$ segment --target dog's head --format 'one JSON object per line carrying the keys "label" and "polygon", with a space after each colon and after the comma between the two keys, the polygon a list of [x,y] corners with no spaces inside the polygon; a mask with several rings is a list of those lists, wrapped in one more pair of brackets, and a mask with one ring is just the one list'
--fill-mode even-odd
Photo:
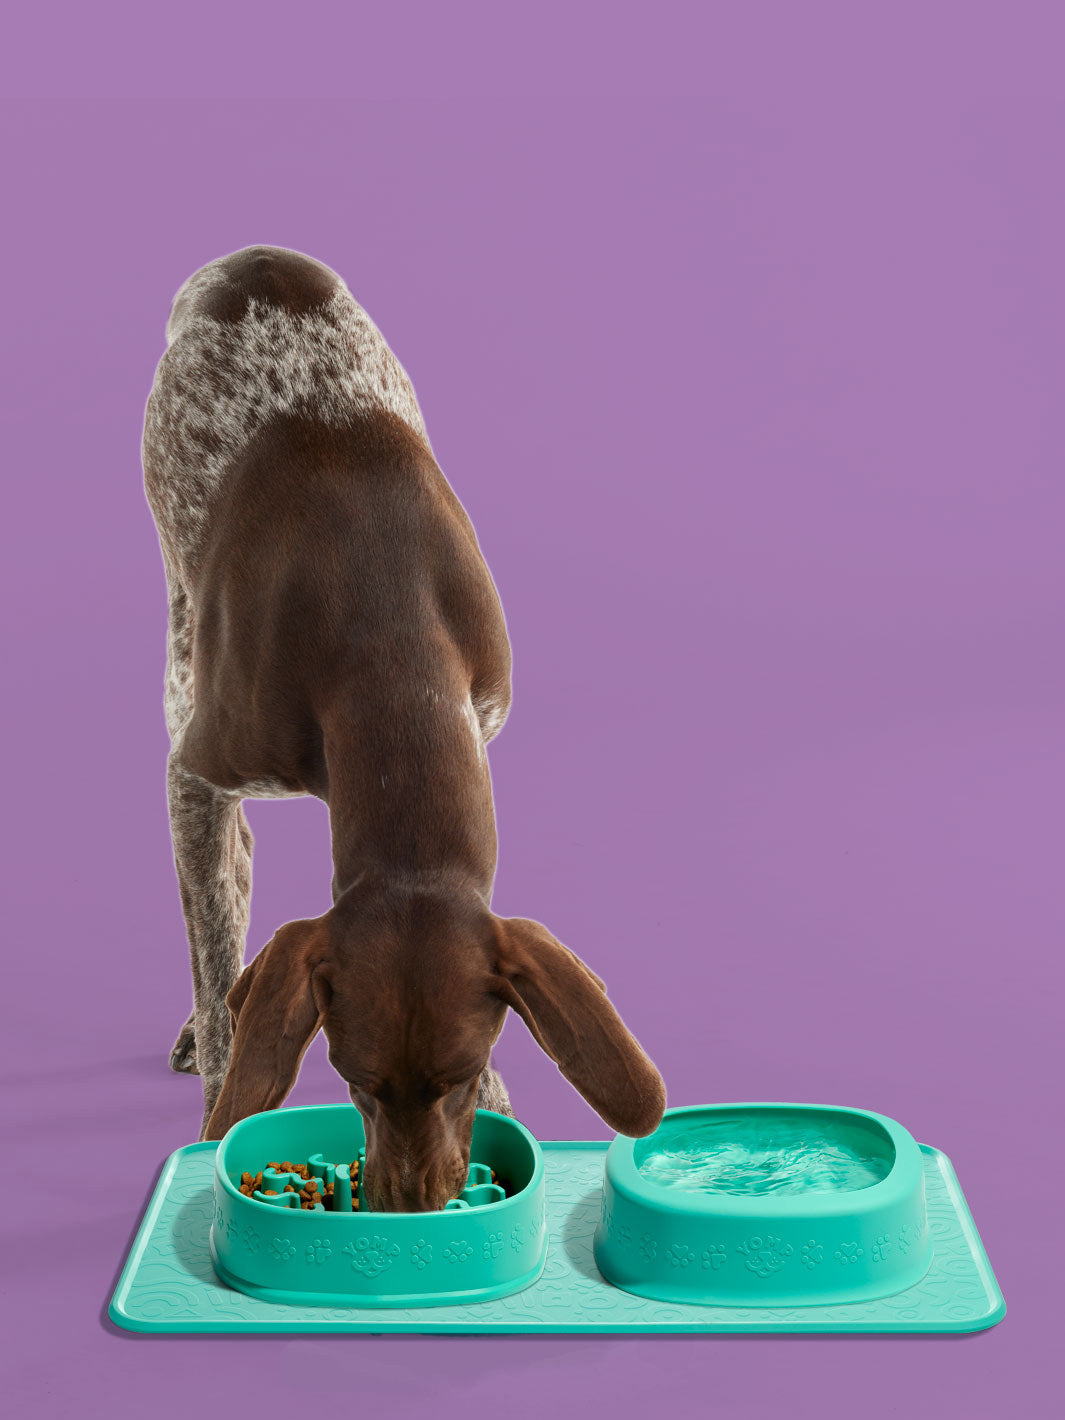
{"label": "dog's head", "polygon": [[330,1061],[347,1083],[366,1129],[366,1184],[370,1205],[377,1210],[424,1211],[439,1209],[460,1191],[466,1176],[479,1079],[510,1007],[522,1017],[535,1039],[612,1129],[634,1137],[651,1133],[661,1120],[666,1096],[660,1075],[609,1002],[603,982],[538,922],[494,916],[476,894],[414,890],[344,898],[325,916],[284,926],[243,973],[227,997],[235,1032],[232,1060],[205,1136],[219,1139],[233,1123],[251,1113],[280,1105],[294,1084],[303,1055],[319,1028],[326,1030]]}

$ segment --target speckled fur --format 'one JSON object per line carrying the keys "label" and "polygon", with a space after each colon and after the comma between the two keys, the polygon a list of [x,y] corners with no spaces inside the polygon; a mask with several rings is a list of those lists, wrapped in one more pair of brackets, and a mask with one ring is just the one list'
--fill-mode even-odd
{"label": "speckled fur", "polygon": [[197,557],[213,506],[233,460],[269,419],[284,414],[304,415],[318,423],[338,428],[376,407],[394,412],[429,443],[411,382],[375,325],[334,272],[336,287],[328,303],[310,313],[296,314],[253,296],[240,320],[226,323],[203,313],[200,305],[226,282],[227,257],[195,272],[176,294],[167,326],[168,348],[159,362],[146,412],[142,449],[148,493],[165,548],[179,565]]}
{"label": "speckled fur", "polygon": [[[277,251],[260,247],[218,259],[192,274],[175,295],[166,329],[168,347],[159,362],[146,409],[142,446],[146,493],[157,524],[168,587],[167,659],[164,704],[171,744],[167,780],[173,846],[192,963],[194,1010],[176,1040],[169,1061],[175,1070],[201,1073],[204,1091],[204,1126],[218,1097],[231,1054],[231,1026],[224,998],[242,970],[250,904],[252,838],[240,803],[243,797],[289,797],[284,787],[259,778],[234,791],[217,788],[181,765],[181,744],[194,707],[193,652],[195,625],[189,587],[230,469],[254,435],[276,415],[297,415],[337,429],[379,408],[398,416],[428,445],[428,437],[411,382],[381,334],[337,274],[298,253],[328,294],[313,310],[293,311],[276,302],[250,296],[239,319],[217,319],[211,308],[233,296],[236,270],[249,255]],[[488,701],[466,710],[486,741],[501,727],[507,708]],[[482,1104],[509,1112],[507,1093],[496,1071],[487,1070],[481,1084]]]}

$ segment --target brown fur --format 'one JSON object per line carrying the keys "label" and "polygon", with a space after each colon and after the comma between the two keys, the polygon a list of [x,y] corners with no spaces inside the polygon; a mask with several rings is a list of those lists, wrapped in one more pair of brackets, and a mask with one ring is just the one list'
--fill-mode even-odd
{"label": "brown fur", "polygon": [[[498,849],[485,744],[504,722],[510,698],[510,648],[499,600],[469,520],[433,458],[405,375],[382,342],[350,353],[354,368],[373,375],[347,416],[319,417],[305,401],[227,433],[222,457],[208,428],[183,418],[177,370],[188,380],[190,344],[170,375],[161,361],[145,434],[146,485],[160,530],[170,594],[168,708],[172,745],[168,775],[176,860],[192,955],[195,1009],[175,1048],[179,1069],[194,1049],[205,1092],[204,1138],[217,1138],[246,1114],[281,1104],[319,1027],[366,1123],[371,1201],[378,1207],[438,1208],[463,1182],[476,1104],[508,1110],[510,1101],[488,1060],[509,1006],[520,1014],[544,1050],[612,1127],[635,1136],[655,1129],[665,1106],[661,1077],[612,1009],[600,980],[538,923],[496,917],[489,907]],[[174,304],[172,345],[200,339],[205,353],[197,401],[251,367],[222,327],[284,316],[305,366],[319,355],[312,317],[347,292],[335,274],[299,254],[255,247],[199,272]],[[251,842],[239,800],[256,794],[311,793],[330,806],[334,904],[322,917],[284,926],[239,978],[250,888]]]}

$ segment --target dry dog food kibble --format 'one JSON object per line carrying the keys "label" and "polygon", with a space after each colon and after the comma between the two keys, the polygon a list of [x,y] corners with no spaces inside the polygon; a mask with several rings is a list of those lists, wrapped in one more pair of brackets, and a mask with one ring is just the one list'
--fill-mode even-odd
{"label": "dry dog food kibble", "polygon": [[[297,1193],[301,1210],[313,1210],[318,1203],[327,1211],[332,1211],[335,1187],[333,1182],[327,1183],[312,1175],[307,1164],[294,1164],[290,1161],[271,1161],[264,1167],[276,1174],[296,1174],[304,1183],[298,1191],[290,1182],[284,1185],[283,1191]],[[244,1196],[252,1197],[257,1190],[267,1197],[277,1197],[277,1190],[263,1187],[264,1169],[254,1174],[247,1170],[241,1174],[239,1190]],[[351,1181],[353,1210],[359,1210],[358,1185],[360,1169],[359,1159],[355,1159],[349,1166],[349,1176]],[[492,1183],[500,1183],[495,1171],[491,1170]],[[508,1193],[506,1184],[500,1184]]]}
{"label": "dry dog food kibble", "polygon": [[[276,1174],[294,1174],[304,1181],[299,1191],[290,1182],[283,1185],[283,1192],[298,1193],[301,1210],[312,1210],[320,1203],[327,1211],[332,1209],[335,1187],[333,1182],[327,1183],[310,1174],[309,1166],[285,1161],[269,1161],[264,1167]],[[254,1174],[247,1170],[241,1174],[239,1190],[244,1196],[251,1197],[258,1191],[265,1197],[278,1197],[278,1190],[264,1187],[264,1169]],[[357,1160],[349,1167],[354,1194],[357,1190],[359,1164]],[[352,1207],[356,1210],[360,1207],[357,1197],[353,1196]]]}

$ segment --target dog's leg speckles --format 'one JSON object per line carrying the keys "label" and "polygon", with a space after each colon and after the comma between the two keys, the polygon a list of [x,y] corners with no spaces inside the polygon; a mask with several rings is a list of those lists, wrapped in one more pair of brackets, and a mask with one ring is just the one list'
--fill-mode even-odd
{"label": "dog's leg speckles", "polygon": [[193,617],[190,603],[176,568],[167,560],[166,567],[168,595],[167,661],[164,688],[164,712],[172,744],[179,739],[191,718],[193,707],[193,676],[192,663],[193,641]]}
{"label": "dog's leg speckles", "polygon": [[250,907],[252,839],[237,795],[219,789],[182,767],[177,749],[168,760],[168,795],[175,860],[188,937],[193,978],[195,1059],[204,1087],[204,1126],[220,1093],[231,1055],[232,1039],[226,996],[242,970]]}
{"label": "dog's leg speckles", "polygon": [[199,1073],[196,1055],[195,1032],[195,1013],[193,1012],[183,1026],[171,1051],[169,1059],[170,1068],[176,1072],[195,1074]]}
{"label": "dog's leg speckles", "polygon": [[513,1111],[508,1091],[498,1071],[490,1065],[480,1075],[478,1090],[477,1107],[513,1117]]}

